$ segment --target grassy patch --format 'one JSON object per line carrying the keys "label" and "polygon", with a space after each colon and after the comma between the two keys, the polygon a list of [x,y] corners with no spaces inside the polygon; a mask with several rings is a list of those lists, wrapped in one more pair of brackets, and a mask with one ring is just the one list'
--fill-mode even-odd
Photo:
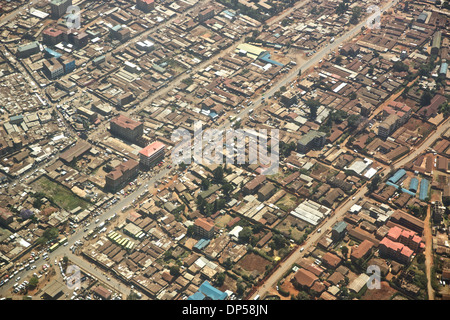
{"label": "grassy patch", "polygon": [[68,211],[72,210],[79,206],[85,210],[90,204],[86,201],[82,199],[77,196],[67,188],[61,185],[50,180],[46,177],[42,177],[32,184],[35,191],[41,192],[45,194],[47,198],[51,199],[55,204],[64,209]]}

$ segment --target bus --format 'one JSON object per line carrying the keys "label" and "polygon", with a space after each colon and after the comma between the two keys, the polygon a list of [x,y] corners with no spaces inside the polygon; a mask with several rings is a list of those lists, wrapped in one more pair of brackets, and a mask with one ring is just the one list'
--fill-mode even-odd
{"label": "bus", "polygon": [[111,239],[112,239],[118,234],[116,232],[112,231],[112,232],[108,234],[108,238]]}
{"label": "bus", "polygon": [[59,243],[56,243],[52,245],[49,249],[50,252],[52,252],[57,249],[60,245]]}
{"label": "bus", "polygon": [[67,238],[68,237],[65,237],[63,238],[58,241],[59,246],[60,245],[62,245],[68,241]]}

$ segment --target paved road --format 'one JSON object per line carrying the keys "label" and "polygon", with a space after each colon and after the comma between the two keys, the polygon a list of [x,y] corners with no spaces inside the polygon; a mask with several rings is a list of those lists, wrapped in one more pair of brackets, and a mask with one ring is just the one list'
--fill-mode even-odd
{"label": "paved road", "polygon": [[39,260],[34,263],[37,268],[34,270],[23,271],[14,276],[14,281],[11,280],[0,288],[0,295],[8,295],[10,290],[14,284],[17,277],[20,276],[22,281],[28,277],[31,276],[45,264],[49,263],[53,264],[55,259],[66,255],[75,261],[81,268],[86,270],[103,282],[108,283],[116,288],[121,288],[122,294],[127,294],[130,290],[124,285],[120,286],[120,282],[112,278],[108,281],[107,279],[108,275],[104,275],[92,268],[91,263],[80,257],[73,255],[69,249],[76,241],[83,240],[83,236],[98,225],[115,214],[120,214],[123,207],[131,205],[136,198],[143,192],[146,190],[146,183],[150,188],[155,182],[159,182],[164,176],[168,174],[170,170],[166,168],[164,168],[152,177],[143,182],[141,186],[132,193],[120,200],[114,205],[109,208],[104,213],[94,218],[99,220],[98,224],[93,223],[88,227],[86,232],[80,227],[77,232],[69,236],[68,237],[68,245],[59,247],[55,251],[48,254],[50,258],[49,261]]}

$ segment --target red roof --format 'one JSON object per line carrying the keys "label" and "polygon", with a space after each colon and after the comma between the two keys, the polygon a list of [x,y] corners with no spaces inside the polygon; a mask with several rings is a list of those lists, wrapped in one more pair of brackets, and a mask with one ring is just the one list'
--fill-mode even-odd
{"label": "red roof", "polygon": [[302,268],[298,270],[294,277],[296,281],[299,285],[304,286],[310,288],[318,278],[311,272]]}
{"label": "red roof", "polygon": [[147,157],[150,157],[157,152],[165,148],[165,145],[162,143],[158,141],[156,141],[141,150],[140,153],[141,154]]}
{"label": "red roof", "polygon": [[121,127],[126,128],[133,130],[137,127],[142,124],[141,122],[133,120],[121,114],[119,115],[110,121]]}
{"label": "red roof", "polygon": [[407,257],[410,257],[413,253],[413,251],[409,248],[401,243],[392,241],[386,237],[380,242],[380,246],[382,244],[386,246],[388,248],[394,251],[398,252]]}
{"label": "red roof", "polygon": [[206,231],[209,231],[214,228],[214,224],[210,222],[203,218],[199,218],[195,221],[195,225],[200,227]]}
{"label": "red roof", "polygon": [[399,238],[402,233],[403,230],[397,226],[393,226],[389,231],[387,235],[388,238],[394,241],[398,241]]}
{"label": "red roof", "polygon": [[49,28],[43,31],[45,32],[42,32],[46,35],[53,36],[51,37],[56,37],[62,34],[62,31],[58,29],[53,28]]}

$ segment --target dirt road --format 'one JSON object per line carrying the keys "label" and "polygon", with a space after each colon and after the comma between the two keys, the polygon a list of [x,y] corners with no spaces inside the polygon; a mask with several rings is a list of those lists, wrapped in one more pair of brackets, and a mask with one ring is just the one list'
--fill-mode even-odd
{"label": "dirt road", "polygon": [[427,215],[425,220],[424,237],[426,247],[425,248],[425,252],[426,261],[425,259],[426,269],[427,279],[428,279],[427,283],[428,291],[428,300],[434,300],[434,291],[431,284],[431,271],[433,263],[432,242],[431,219],[431,205],[428,205],[427,211]]}

